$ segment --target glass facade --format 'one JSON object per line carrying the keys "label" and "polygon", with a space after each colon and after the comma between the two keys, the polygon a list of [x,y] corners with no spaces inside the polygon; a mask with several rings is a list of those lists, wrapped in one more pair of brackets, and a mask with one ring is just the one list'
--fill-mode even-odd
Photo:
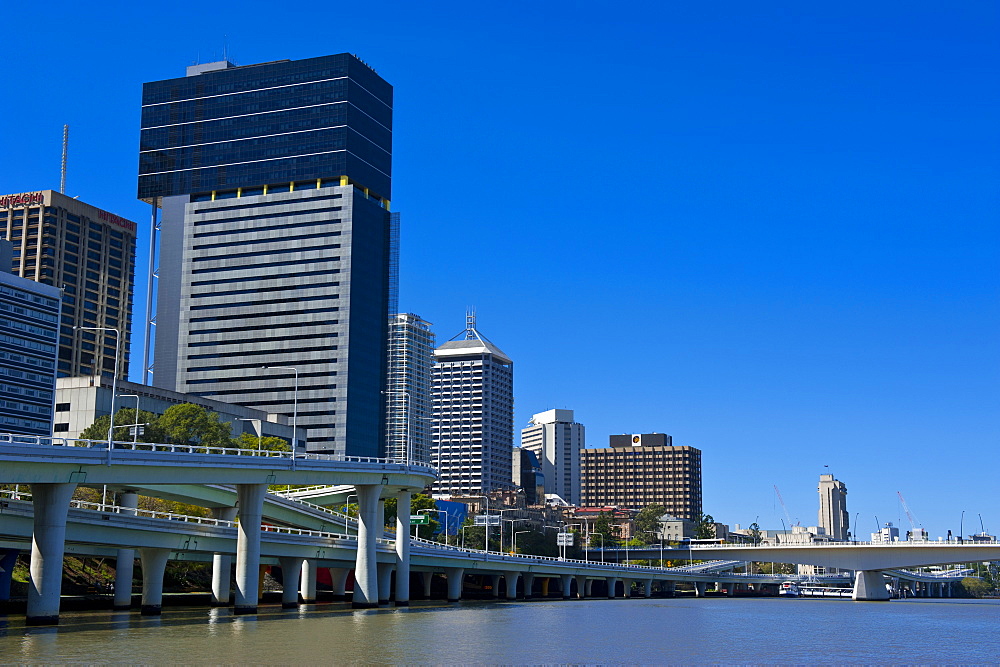
{"label": "glass facade", "polygon": [[344,176],[383,199],[391,198],[392,87],[353,55],[341,54],[298,61],[286,61],[205,71],[193,76],[144,84],[138,194],[141,199]]}

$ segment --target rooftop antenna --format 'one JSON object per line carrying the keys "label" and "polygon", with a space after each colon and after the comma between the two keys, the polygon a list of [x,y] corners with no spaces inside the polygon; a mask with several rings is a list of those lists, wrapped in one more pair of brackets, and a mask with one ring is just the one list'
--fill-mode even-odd
{"label": "rooftop antenna", "polygon": [[69,125],[64,123],[63,132],[62,149],[61,168],[60,189],[60,193],[65,194],[67,163],[68,145]]}
{"label": "rooftop antenna", "polygon": [[466,318],[466,338],[467,340],[476,338],[475,332],[477,328],[476,317],[476,309],[473,307],[467,309]]}
{"label": "rooftop antenna", "polygon": [[228,62],[228,36],[224,34],[223,53],[223,61]]}

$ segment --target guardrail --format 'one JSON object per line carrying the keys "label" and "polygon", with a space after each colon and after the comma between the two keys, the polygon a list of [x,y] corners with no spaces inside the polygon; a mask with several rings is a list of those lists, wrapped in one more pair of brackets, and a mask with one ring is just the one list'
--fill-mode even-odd
{"label": "guardrail", "polygon": [[417,468],[437,474],[433,466],[409,462],[400,458],[361,457],[335,454],[301,453],[260,449],[249,449],[195,445],[186,445],[167,443],[149,443],[141,442],[75,439],[50,436],[34,436],[5,433],[0,433],[0,444],[77,447],[89,449],[147,451],[186,454],[201,454],[274,458],[302,461],[331,461],[388,465],[396,465],[407,468]]}

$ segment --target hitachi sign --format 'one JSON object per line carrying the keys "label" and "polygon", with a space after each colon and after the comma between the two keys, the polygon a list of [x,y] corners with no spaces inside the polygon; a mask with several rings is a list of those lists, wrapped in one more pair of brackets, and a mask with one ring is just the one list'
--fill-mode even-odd
{"label": "hitachi sign", "polygon": [[0,196],[0,208],[11,208],[21,206],[26,206],[39,205],[43,203],[43,192],[35,192],[33,193],[28,193]]}

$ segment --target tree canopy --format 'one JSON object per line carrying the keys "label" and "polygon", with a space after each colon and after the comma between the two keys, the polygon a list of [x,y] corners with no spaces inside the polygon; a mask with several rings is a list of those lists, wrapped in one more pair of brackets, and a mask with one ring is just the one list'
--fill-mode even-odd
{"label": "tree canopy", "polygon": [[644,544],[647,544],[654,540],[662,532],[661,527],[660,518],[667,513],[664,506],[657,504],[651,504],[639,511],[634,519],[635,533],[636,535],[634,539],[640,541]]}

